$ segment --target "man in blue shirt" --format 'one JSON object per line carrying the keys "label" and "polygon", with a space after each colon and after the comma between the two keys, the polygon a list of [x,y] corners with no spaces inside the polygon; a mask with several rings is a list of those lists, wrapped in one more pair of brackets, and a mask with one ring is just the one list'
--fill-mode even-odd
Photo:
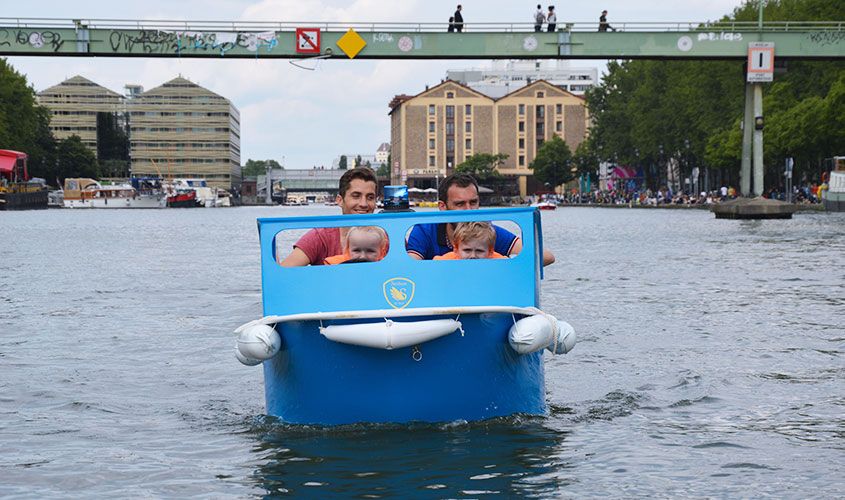
{"label": "man in blue shirt", "polygon": [[[453,250],[451,242],[455,224],[417,224],[411,231],[406,246],[406,250],[411,257],[420,260],[430,260],[435,256],[445,254]],[[478,209],[480,205],[477,180],[467,174],[457,173],[446,177],[439,187],[439,210],[465,210]],[[516,255],[522,250],[522,244],[521,239],[504,229],[494,225],[496,233],[495,252],[507,256]],[[554,255],[547,250],[543,251],[543,266],[549,265],[555,261]]]}

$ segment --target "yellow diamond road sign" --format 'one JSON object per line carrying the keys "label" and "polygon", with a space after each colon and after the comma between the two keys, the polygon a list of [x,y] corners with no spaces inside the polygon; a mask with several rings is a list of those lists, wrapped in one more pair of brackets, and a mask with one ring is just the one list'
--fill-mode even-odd
{"label": "yellow diamond road sign", "polygon": [[366,45],[366,41],[351,28],[338,40],[337,45],[350,59],[355,57]]}

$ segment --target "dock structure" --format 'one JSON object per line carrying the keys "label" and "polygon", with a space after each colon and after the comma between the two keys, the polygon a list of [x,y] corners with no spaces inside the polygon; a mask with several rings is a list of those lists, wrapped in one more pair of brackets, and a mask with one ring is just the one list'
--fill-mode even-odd
{"label": "dock structure", "polygon": [[796,59],[845,59],[845,22],[739,22],[697,22],[617,23],[615,32],[599,32],[597,23],[562,23],[557,32],[533,32],[533,23],[469,23],[461,33],[447,33],[445,23],[365,23],[127,20],[0,18],[0,56],[21,56],[243,58],[275,58],[446,59],[746,59],[749,42],[773,42],[779,58]]}

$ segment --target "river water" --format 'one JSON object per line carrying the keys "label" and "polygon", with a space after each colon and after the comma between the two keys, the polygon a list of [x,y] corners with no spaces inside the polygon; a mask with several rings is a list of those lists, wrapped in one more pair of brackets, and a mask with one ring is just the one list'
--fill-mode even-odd
{"label": "river water", "polygon": [[256,217],[336,213],[333,207],[243,207],[231,209],[111,211],[58,210],[0,213],[0,497],[258,497],[268,495],[378,497],[722,497],[832,498],[845,496],[845,214],[803,213],[784,221],[723,221],[704,211],[567,208],[543,214],[545,241],[559,261],[547,269],[542,295],[544,309],[569,321],[579,333],[579,343],[570,355],[545,358],[550,415],[434,425],[317,427],[288,426],[264,416],[261,368],[241,366],[233,357],[233,327],[262,315]]}

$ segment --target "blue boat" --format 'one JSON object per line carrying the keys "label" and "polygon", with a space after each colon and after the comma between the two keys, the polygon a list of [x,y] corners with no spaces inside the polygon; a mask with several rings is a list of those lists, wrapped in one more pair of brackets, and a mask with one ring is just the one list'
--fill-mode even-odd
{"label": "blue boat", "polygon": [[[237,328],[236,357],[247,365],[263,364],[267,413],[288,423],[334,425],[361,422],[380,423],[470,421],[516,414],[540,415],[546,413],[543,350],[560,354],[571,350],[576,340],[572,327],[539,309],[542,253],[540,212],[532,208],[476,210],[259,219],[264,317]],[[523,246],[518,256],[507,259],[417,261],[405,252],[406,236],[415,224],[505,221],[520,228]],[[342,265],[282,268],[277,261],[275,237],[283,230],[379,225],[392,243],[383,261]]]}

